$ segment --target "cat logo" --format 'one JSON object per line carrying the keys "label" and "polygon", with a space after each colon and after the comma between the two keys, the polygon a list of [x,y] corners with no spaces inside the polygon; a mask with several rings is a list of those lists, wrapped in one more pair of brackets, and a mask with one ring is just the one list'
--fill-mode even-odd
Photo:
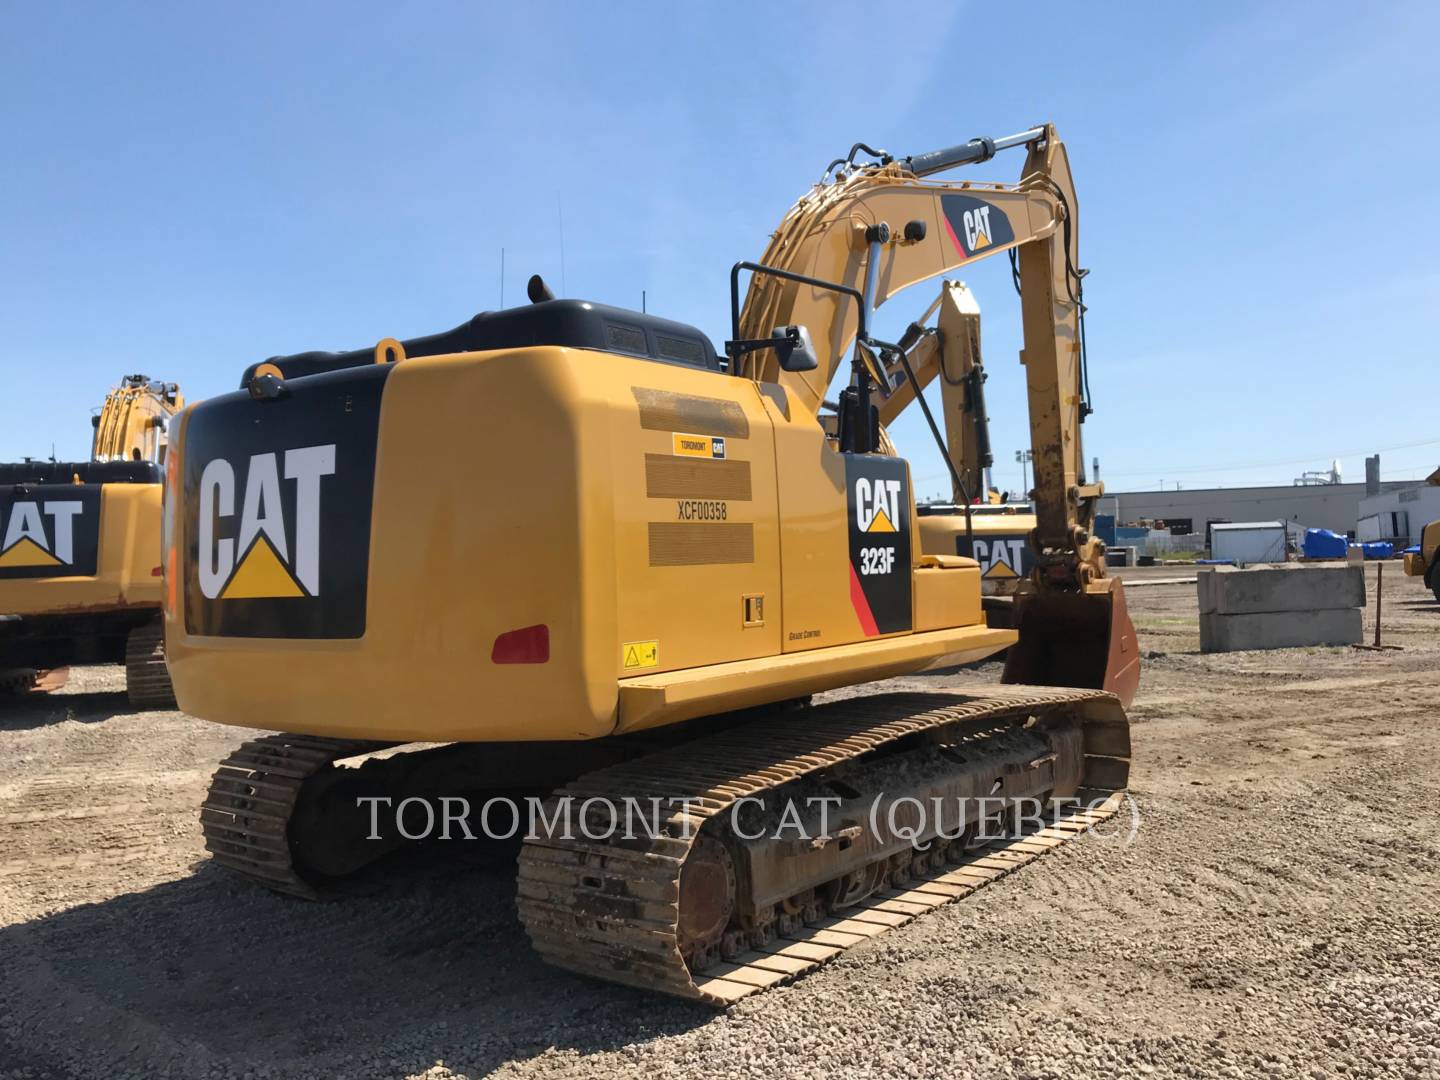
{"label": "cat logo", "polygon": [[945,224],[956,247],[964,258],[971,257],[995,247],[1013,242],[1015,235],[1008,218],[1002,209],[970,195],[943,195],[942,202]]}
{"label": "cat logo", "polygon": [[877,454],[844,454],[848,519],[847,531],[849,595],[861,635],[868,637],[910,630],[912,625],[911,498],[907,466],[903,460]]}
{"label": "cat logo", "polygon": [[[336,472],[336,447],[333,443],[251,455],[244,468],[243,484],[237,482],[237,469],[228,459],[216,458],[204,465],[199,482],[198,542],[200,590],[208,600],[238,600],[302,598],[320,596],[320,536],[322,481]],[[239,504],[239,527],[234,536],[219,536],[221,521],[234,518]],[[292,501],[282,499],[282,480],[291,487]],[[286,521],[286,502],[293,506],[292,520]]]}
{"label": "cat logo", "polygon": [[100,519],[101,485],[97,484],[0,485],[0,578],[15,579],[90,576],[97,572]]}
{"label": "cat logo", "polygon": [[974,541],[975,558],[981,565],[983,578],[988,580],[1017,579],[1029,570],[1025,557],[1028,550],[1024,536],[994,538],[987,540],[978,539]]}
{"label": "cat logo", "polygon": [[189,634],[223,637],[310,639],[356,639],[365,635],[372,517],[376,478],[379,418],[384,387],[397,365],[389,362],[287,381],[284,395],[258,402],[245,391],[231,392],[193,406],[181,437],[179,539],[185,627]]}
{"label": "cat logo", "polygon": [[968,247],[972,253],[990,244],[991,229],[989,224],[990,206],[984,205],[971,210],[967,210],[961,215]]}
{"label": "cat logo", "polygon": [[854,503],[857,527],[863,533],[893,533],[897,531],[895,522],[901,519],[899,506],[902,483],[899,479],[888,480],[861,476],[854,481]]}
{"label": "cat logo", "polygon": [[74,499],[45,499],[41,501],[15,501],[10,506],[7,520],[3,521],[3,540],[0,544],[0,569],[66,567],[75,561],[75,517],[83,512],[84,503]]}

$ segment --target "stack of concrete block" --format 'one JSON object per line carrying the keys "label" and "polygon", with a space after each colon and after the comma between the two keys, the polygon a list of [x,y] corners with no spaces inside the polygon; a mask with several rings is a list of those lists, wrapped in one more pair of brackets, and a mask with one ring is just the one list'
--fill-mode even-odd
{"label": "stack of concrete block", "polygon": [[1298,564],[1278,567],[1243,569],[1228,567],[1201,568],[1197,572],[1201,651],[1208,652],[1356,644],[1362,640],[1362,611],[1366,600],[1363,566]]}

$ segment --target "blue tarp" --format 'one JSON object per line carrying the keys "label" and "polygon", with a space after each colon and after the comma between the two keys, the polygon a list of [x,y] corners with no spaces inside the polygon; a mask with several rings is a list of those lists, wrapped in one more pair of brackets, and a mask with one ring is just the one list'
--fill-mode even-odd
{"label": "blue tarp", "polygon": [[1402,554],[1420,554],[1421,550],[1421,546],[1417,544],[1403,549]]}
{"label": "blue tarp", "polygon": [[1237,564],[1234,559],[1199,559],[1195,560],[1195,565],[1228,565],[1233,566]]}
{"label": "blue tarp", "polygon": [[1348,542],[1346,537],[1329,530],[1311,528],[1306,530],[1302,544],[1303,554],[1308,558],[1345,558]]}
{"label": "blue tarp", "polygon": [[1388,559],[1394,556],[1394,545],[1390,542],[1384,541],[1360,543],[1365,559]]}
{"label": "blue tarp", "polygon": [[1097,514],[1095,518],[1094,533],[1107,547],[1119,546],[1116,542],[1116,528],[1114,515]]}

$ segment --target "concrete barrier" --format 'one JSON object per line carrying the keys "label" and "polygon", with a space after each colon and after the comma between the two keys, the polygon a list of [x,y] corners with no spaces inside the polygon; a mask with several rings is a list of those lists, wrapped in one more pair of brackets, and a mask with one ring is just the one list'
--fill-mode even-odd
{"label": "concrete barrier", "polygon": [[1366,600],[1362,566],[1334,565],[1296,565],[1246,569],[1228,567],[1200,568],[1197,572],[1201,649],[1205,652],[1354,644],[1362,641],[1362,609]]}

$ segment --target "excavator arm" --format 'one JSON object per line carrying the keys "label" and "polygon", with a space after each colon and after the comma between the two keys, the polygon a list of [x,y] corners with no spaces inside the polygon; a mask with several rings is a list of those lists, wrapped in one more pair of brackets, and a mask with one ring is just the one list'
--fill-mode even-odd
{"label": "excavator arm", "polygon": [[184,401],[176,384],[153,381],[142,375],[123,376],[119,385],[109,392],[99,414],[94,417],[94,437],[91,457],[92,461],[145,461],[162,463],[169,417],[183,408]]}
{"label": "excavator arm", "polygon": [[[779,351],[760,350],[733,357],[740,374],[782,384],[818,413],[827,389],[853,344],[851,404],[858,397],[863,411],[877,398],[876,422],[899,412],[924,385],[905,348],[916,350],[921,370],[939,372],[944,355],[930,356],[960,332],[964,319],[952,318],[950,332],[890,346],[870,334],[873,310],[911,285],[1004,252],[1013,253],[1012,267],[1020,294],[1034,485],[1036,567],[1016,601],[1022,639],[1007,661],[1007,680],[1113,688],[1128,700],[1138,682],[1138,653],[1119,582],[1106,576],[1102,544],[1092,534],[1095,505],[1104,487],[1085,482],[1081,425],[1088,411],[1083,354],[1083,273],[1079,270],[1077,202],[1065,147],[1049,124],[1002,139],[980,139],[932,153],[899,159],[858,146],[786,214],[764,253],[738,320],[737,338],[755,341],[783,326],[804,328],[819,362],[810,370],[787,370]],[[1028,153],[1019,182],[1012,185],[931,180],[933,174],[988,160],[999,150],[1024,145]],[[980,456],[978,448],[961,458],[972,477]],[[957,464],[950,455],[957,485],[973,491]],[[860,149],[879,159],[871,164],[853,164]]]}
{"label": "excavator arm", "polygon": [[[1065,148],[1050,124],[1001,140],[979,140],[943,151],[854,169],[832,183],[818,185],[788,212],[760,260],[764,265],[860,290],[873,310],[909,286],[1003,252],[1016,251],[1036,483],[1037,539],[1041,548],[1076,549],[1076,528],[1088,533],[1100,486],[1084,484],[1080,432],[1082,395],[1077,206]],[[740,335],[753,340],[784,324],[806,326],[821,363],[811,372],[785,372],[771,353],[751,353],[749,375],[785,385],[817,412],[861,322],[856,302],[845,294],[759,273],[753,277],[741,317]],[[929,181],[929,174],[988,159],[997,149],[1024,144],[1029,149],[1021,180],[1015,185]]]}
{"label": "excavator arm", "polygon": [[[899,360],[892,358],[884,368],[883,386],[894,387],[878,406],[880,422],[887,427],[938,377],[940,384],[946,448],[956,474],[953,495],[954,502],[988,501],[988,471],[993,462],[985,409],[984,386],[985,377],[980,348],[980,312],[977,302],[963,283],[948,280],[942,283],[940,295],[920,318],[911,324],[897,346],[904,351],[916,380],[912,384]],[[937,325],[931,328],[924,325],[938,311]]]}

